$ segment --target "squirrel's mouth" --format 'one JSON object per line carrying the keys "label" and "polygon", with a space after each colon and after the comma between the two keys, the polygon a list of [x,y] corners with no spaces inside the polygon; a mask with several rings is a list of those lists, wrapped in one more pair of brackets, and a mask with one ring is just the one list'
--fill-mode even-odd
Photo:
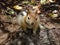
{"label": "squirrel's mouth", "polygon": [[26,22],[27,27],[29,28],[33,28],[33,25],[30,24]]}
{"label": "squirrel's mouth", "polygon": [[29,27],[31,25],[26,22],[26,23]]}
{"label": "squirrel's mouth", "polygon": [[32,27],[33,25],[30,24],[26,22],[27,25]]}

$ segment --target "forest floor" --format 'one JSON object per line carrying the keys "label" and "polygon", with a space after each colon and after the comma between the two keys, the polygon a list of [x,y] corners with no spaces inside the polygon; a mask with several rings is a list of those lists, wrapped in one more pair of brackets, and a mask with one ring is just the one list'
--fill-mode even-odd
{"label": "forest floor", "polygon": [[[25,32],[21,29],[19,25],[11,24],[13,23],[9,22],[10,17],[9,19],[10,16],[8,15],[3,14],[6,13],[3,11],[5,11],[2,7],[1,9],[0,12],[1,10],[0,17],[0,45],[60,45],[60,19],[56,19],[56,20],[51,18],[45,14],[45,13],[49,13],[47,12],[43,13],[45,12],[41,13],[40,16],[40,23],[44,25],[42,26],[46,28],[44,29],[38,29],[40,30],[38,34],[34,35],[31,34],[31,31],[26,30],[28,31],[26,32]],[[10,18],[15,18],[13,17],[12,17]],[[1,8],[1,4],[0,6]]]}

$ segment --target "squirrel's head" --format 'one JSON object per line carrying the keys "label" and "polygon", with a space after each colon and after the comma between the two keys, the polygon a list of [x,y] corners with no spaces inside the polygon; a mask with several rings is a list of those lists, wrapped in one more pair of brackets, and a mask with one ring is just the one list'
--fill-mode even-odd
{"label": "squirrel's head", "polygon": [[25,19],[27,25],[32,26],[36,24],[39,19],[37,14],[33,12],[32,14],[30,11],[26,17],[26,21]]}

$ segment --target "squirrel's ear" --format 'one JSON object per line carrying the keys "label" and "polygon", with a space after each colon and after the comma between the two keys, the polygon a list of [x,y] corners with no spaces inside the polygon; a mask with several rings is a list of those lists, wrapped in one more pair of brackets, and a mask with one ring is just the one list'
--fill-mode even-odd
{"label": "squirrel's ear", "polygon": [[27,14],[30,14],[30,11],[29,8]]}

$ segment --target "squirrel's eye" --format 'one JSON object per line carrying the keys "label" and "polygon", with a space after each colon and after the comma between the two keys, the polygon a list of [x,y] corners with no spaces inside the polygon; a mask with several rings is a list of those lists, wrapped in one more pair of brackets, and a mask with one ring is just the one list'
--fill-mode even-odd
{"label": "squirrel's eye", "polygon": [[28,19],[30,19],[29,16]]}
{"label": "squirrel's eye", "polygon": [[37,21],[37,18],[36,19]]}

